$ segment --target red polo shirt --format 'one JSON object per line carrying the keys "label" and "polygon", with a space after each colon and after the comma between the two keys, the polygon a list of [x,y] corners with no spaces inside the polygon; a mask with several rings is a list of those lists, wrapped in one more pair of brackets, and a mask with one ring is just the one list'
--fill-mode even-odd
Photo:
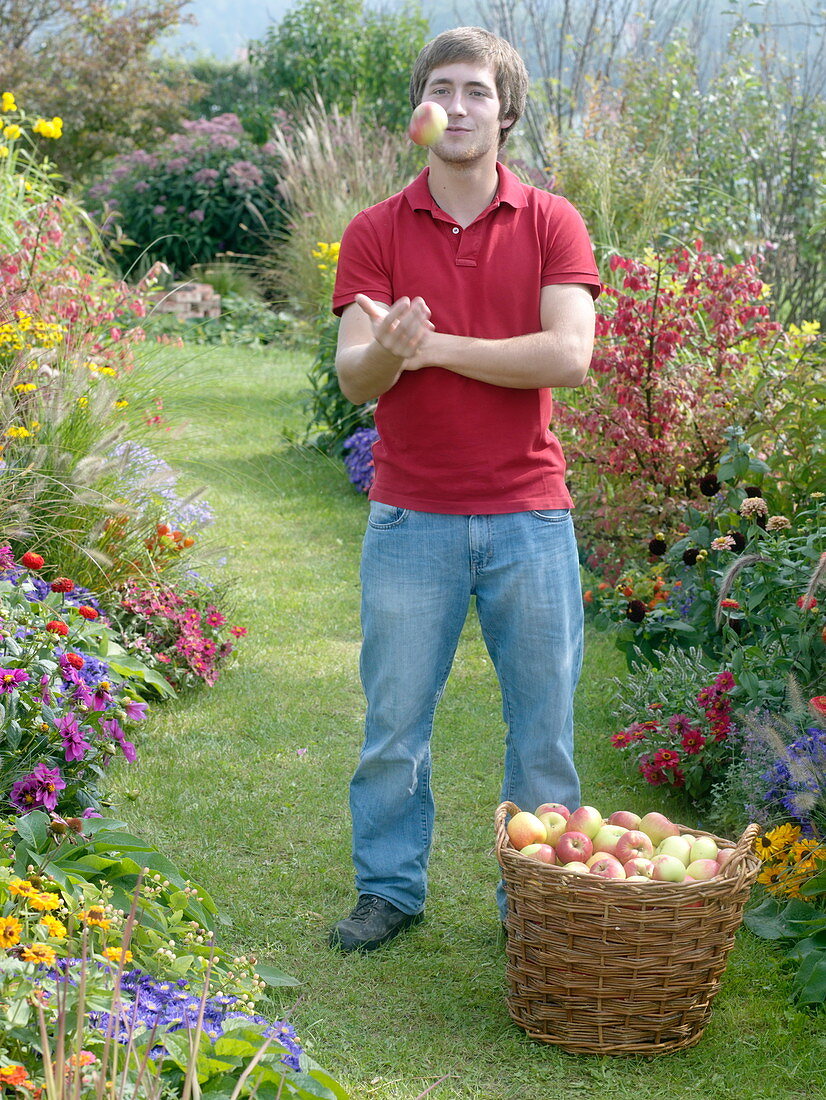
{"label": "red polo shirt", "polygon": [[[427,167],[405,190],[355,216],[343,235],[332,307],[338,315],[360,292],[389,305],[401,297],[423,297],[438,332],[496,340],[540,331],[540,290],[548,284],[587,283],[596,298],[601,285],[588,235],[580,215],[566,199],[523,184],[507,169],[498,163],[499,187],[493,202],[464,230],[430,196]],[[561,446],[549,428],[552,408],[551,389],[516,389],[489,384],[436,367],[402,373],[395,385],[378,399],[375,418],[379,439],[374,446],[375,480],[369,497],[387,504],[423,511],[456,514],[487,514],[571,507]]]}

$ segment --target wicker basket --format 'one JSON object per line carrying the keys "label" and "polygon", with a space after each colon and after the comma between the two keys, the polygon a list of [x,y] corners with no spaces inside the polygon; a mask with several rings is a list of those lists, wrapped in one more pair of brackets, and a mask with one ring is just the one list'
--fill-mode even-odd
{"label": "wicker basket", "polygon": [[[760,862],[751,848],[759,827],[750,824],[737,844],[714,836],[719,848],[734,848],[734,854],[722,872],[712,880],[687,884],[656,882],[636,884],[571,873],[523,856],[509,843],[505,820],[519,809],[507,801],[496,810],[496,849],[508,901],[507,954],[508,1010],[513,1020],[532,1037],[576,1053],[617,1054],[660,1054],[688,1047],[700,1040]],[[693,835],[713,835],[680,827]]]}

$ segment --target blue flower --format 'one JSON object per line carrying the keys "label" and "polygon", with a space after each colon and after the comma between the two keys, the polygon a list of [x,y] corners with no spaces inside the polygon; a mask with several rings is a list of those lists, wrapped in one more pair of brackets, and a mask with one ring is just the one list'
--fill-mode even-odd
{"label": "blue flower", "polygon": [[368,492],[374,480],[374,466],[372,452],[373,445],[379,438],[377,431],[372,428],[360,428],[343,442],[343,448],[345,452],[344,463],[350,482],[361,492]]}

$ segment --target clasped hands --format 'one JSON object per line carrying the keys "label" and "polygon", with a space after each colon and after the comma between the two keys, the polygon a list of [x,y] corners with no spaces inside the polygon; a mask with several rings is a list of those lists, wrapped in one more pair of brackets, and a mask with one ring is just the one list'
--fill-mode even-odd
{"label": "clasped hands", "polygon": [[425,351],[428,335],[436,330],[430,319],[430,310],[421,296],[412,299],[401,297],[389,307],[362,294],[356,294],[355,301],[371,321],[374,339],[386,352],[402,361],[402,370],[416,370],[427,365]]}

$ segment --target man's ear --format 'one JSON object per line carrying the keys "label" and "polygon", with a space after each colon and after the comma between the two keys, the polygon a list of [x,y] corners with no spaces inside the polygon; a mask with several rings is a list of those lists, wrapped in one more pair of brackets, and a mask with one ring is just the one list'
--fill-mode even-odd
{"label": "man's ear", "polygon": [[516,121],[515,118],[504,118],[500,120],[500,129],[504,130],[510,128],[514,123]]}

